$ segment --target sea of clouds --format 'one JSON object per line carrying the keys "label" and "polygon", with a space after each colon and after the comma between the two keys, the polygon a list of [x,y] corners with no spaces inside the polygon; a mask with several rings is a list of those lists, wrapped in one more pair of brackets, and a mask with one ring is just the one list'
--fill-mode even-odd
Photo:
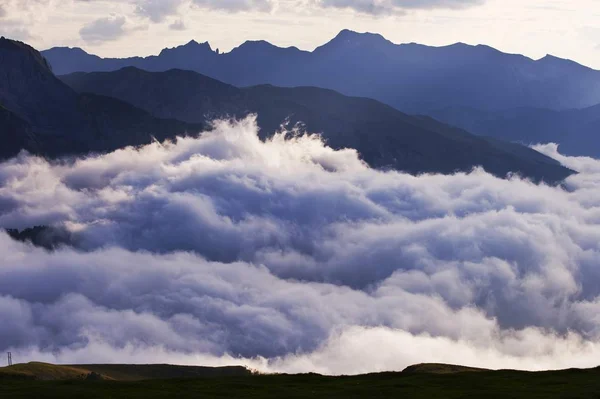
{"label": "sea of clouds", "polygon": [[538,369],[598,366],[600,359],[600,160],[560,156],[556,144],[535,147],[578,172],[558,188],[513,177],[504,181],[477,169],[467,174],[417,176],[368,168],[353,149],[333,151],[316,136],[291,137],[281,133],[268,142],[259,141],[253,117],[237,122],[221,121],[199,138],[184,138],[172,143],[119,150],[110,154],[53,162],[25,154],[0,164],[0,227],[17,229],[46,224],[69,236],[71,245],[53,251],[14,241],[0,232],[0,352],[11,351],[16,361],[38,360],[65,363],[168,363],[209,365],[242,364],[264,371],[309,372],[348,374],[401,369],[413,363],[439,362],[496,368]]}

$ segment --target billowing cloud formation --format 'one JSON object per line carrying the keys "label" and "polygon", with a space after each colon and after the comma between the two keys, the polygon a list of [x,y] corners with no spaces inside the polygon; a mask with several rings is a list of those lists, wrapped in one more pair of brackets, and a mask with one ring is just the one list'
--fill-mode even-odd
{"label": "billowing cloud formation", "polygon": [[401,13],[408,9],[431,9],[436,8],[459,9],[473,6],[483,4],[486,0],[316,0],[316,3],[324,7],[345,8],[352,9],[359,12],[373,15]]}
{"label": "billowing cloud formation", "polygon": [[96,19],[82,27],[79,32],[82,39],[89,43],[100,43],[100,42],[116,40],[122,37],[126,32],[125,26],[126,22],[126,18],[123,16],[119,16],[113,15],[113,16]]}
{"label": "billowing cloud formation", "polygon": [[315,136],[290,138],[279,135],[266,143],[259,141],[253,119],[237,123],[222,122],[199,138],[180,139],[177,143],[120,150],[110,154],[52,164],[26,154],[0,165],[0,226],[21,228],[41,224],[61,226],[71,232],[75,247],[51,252],[14,242],[0,233],[0,312],[0,351],[9,349],[22,358],[69,362],[162,362],[208,364],[243,363],[266,370],[353,373],[402,368],[412,363],[438,361],[490,367],[547,368],[596,365],[600,350],[600,192],[600,160],[561,157],[552,145],[537,148],[582,172],[557,188],[515,179],[502,181],[478,169],[469,174],[416,176],[372,170],[360,161],[354,150],[332,151]]}

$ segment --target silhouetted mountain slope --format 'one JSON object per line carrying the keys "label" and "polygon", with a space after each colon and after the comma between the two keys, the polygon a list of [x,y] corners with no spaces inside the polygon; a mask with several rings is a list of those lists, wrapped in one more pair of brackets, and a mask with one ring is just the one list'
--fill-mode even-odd
{"label": "silhouetted mountain slope", "polygon": [[120,59],[103,59],[87,54],[80,49],[54,48],[43,52],[58,75],[73,72],[114,71],[126,66],[133,66],[150,71],[164,71],[175,68],[195,71],[237,86],[268,84],[287,87],[302,86],[314,86],[332,89],[348,95],[371,97],[409,113],[425,113],[448,106],[471,107],[493,110],[515,107],[538,107],[554,109],[580,108],[600,103],[600,72],[570,61],[548,56],[536,61],[523,56],[503,53],[487,46],[473,46],[460,43],[442,47],[431,47],[412,43],[397,45],[376,34],[363,34],[344,30],[331,41],[312,52],[301,51],[296,48],[280,48],[263,41],[247,42],[225,54],[219,54],[206,43],[200,44],[193,41],[185,45],[163,51],[157,56]]}
{"label": "silhouetted mountain slope", "polygon": [[84,131],[92,133],[93,137],[87,136],[80,140],[80,147],[75,152],[89,151],[102,152],[110,151],[130,145],[148,144],[154,138],[160,141],[189,134],[197,134],[203,129],[202,125],[187,123],[172,119],[157,118],[146,112],[125,102],[108,97],[85,93],[79,97],[78,111],[83,115],[85,122]]}
{"label": "silhouetted mountain slope", "polygon": [[600,105],[592,107],[562,111],[536,108],[517,108],[500,111],[485,111],[472,108],[452,107],[430,112],[432,116],[447,123],[461,127],[477,134],[493,136],[500,139],[521,142],[527,144],[554,142],[560,145],[561,152],[571,155],[582,155],[596,157],[600,157]]}
{"label": "silhouetted mountain slope", "polygon": [[0,105],[0,139],[3,143],[0,147],[0,158],[7,158],[15,156],[23,149],[33,152],[41,152],[41,146],[37,137],[30,125],[24,120]]}
{"label": "silhouetted mountain slope", "polygon": [[243,116],[256,112],[263,137],[273,134],[287,118],[292,125],[301,121],[309,132],[320,132],[330,145],[336,148],[348,147],[357,149],[369,164],[376,167],[389,167],[413,173],[433,172],[450,173],[460,170],[468,170],[480,165],[490,172],[503,177],[510,172],[518,172],[537,180],[558,181],[571,173],[555,161],[521,145],[491,141],[427,118],[412,117],[372,99],[343,96],[335,91],[311,87],[283,88],[267,85],[239,89],[193,72],[177,70],[155,73],[129,68],[113,72],[68,75],[61,78],[77,91],[113,96],[150,112],[159,117],[170,117],[189,122],[204,123],[209,119],[220,116]]}
{"label": "silhouetted mountain slope", "polygon": [[78,92],[89,92],[120,99],[155,115],[165,118],[173,118],[190,122],[204,122],[213,118],[241,112],[245,110],[245,96],[238,88],[190,71],[178,70],[173,70],[166,73],[152,73],[132,67],[127,67],[113,73],[94,73],[90,74],[78,73],[59,77],[66,83]]}
{"label": "silhouetted mountain slope", "polygon": [[125,146],[149,143],[154,135],[158,140],[185,134],[188,130],[197,133],[202,127],[178,121],[157,119],[146,112],[120,100],[91,94],[80,95],[54,76],[47,63],[37,51],[23,43],[0,38],[0,138],[3,144],[0,150],[0,157],[4,158],[16,155],[22,148],[37,154],[52,156],[67,154],[78,154],[93,151],[107,151]]}
{"label": "silhouetted mountain slope", "polygon": [[44,126],[48,128],[64,128],[66,124],[73,120],[72,110],[77,104],[77,94],[55,77],[44,58],[32,48],[22,43],[1,38],[0,43],[0,104],[12,112],[18,115],[34,126]]}

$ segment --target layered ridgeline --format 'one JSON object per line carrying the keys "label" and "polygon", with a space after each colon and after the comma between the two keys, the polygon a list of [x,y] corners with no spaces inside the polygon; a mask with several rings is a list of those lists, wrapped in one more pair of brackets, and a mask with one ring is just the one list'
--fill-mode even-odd
{"label": "layered ridgeline", "polygon": [[238,88],[191,71],[175,70],[164,72],[151,72],[129,67],[114,72],[96,73],[79,73],[63,76],[63,81],[79,92],[113,97],[129,103],[161,118],[172,118],[190,123],[205,124],[215,117],[244,117],[251,113],[257,114],[257,120],[263,139],[278,130],[285,120],[291,127],[301,122],[307,132],[321,132],[328,144],[335,148],[355,148],[370,166],[396,169],[413,173],[433,172],[438,173],[452,173],[458,170],[467,171],[478,165],[496,175],[503,177],[512,171],[534,179],[556,182],[572,173],[553,160],[524,146],[472,135],[465,131],[438,122],[430,118],[410,116],[375,100],[345,96],[333,91],[311,87],[283,88],[266,85]]}
{"label": "layered ridgeline", "polygon": [[154,138],[161,140],[190,133],[195,135],[215,117],[242,117],[256,112],[263,137],[272,135],[286,119],[292,125],[302,121],[309,132],[321,132],[330,145],[336,148],[356,148],[370,166],[392,168],[413,173],[433,172],[446,173],[482,166],[490,172],[503,177],[512,171],[539,181],[558,182],[573,173],[553,160],[525,147],[481,138],[427,118],[411,117],[374,100],[348,97],[329,90],[314,88],[282,88],[263,86],[240,89],[190,71],[175,70],[163,73],[151,73],[130,67],[113,73],[79,74],[63,77],[68,85],[54,76],[43,57],[35,50],[24,44],[4,39],[0,42],[1,69],[0,88],[0,116],[2,123],[3,157],[13,156],[23,148],[34,153],[52,156],[110,151],[128,145],[146,144]]}
{"label": "layered ridgeline", "polygon": [[492,136],[506,140],[520,142],[526,144],[552,142],[560,144],[560,152],[569,155],[582,155],[600,158],[600,105],[584,108],[585,109],[556,110],[526,107],[496,111],[492,111],[462,107],[450,107],[431,112],[430,115],[442,121],[468,130],[473,133]]}
{"label": "layered ridgeline", "polygon": [[191,42],[182,46],[164,50],[157,56],[116,59],[105,59],[89,54],[78,48],[55,48],[42,52],[58,75],[76,72],[113,71],[130,65],[150,71],[164,71],[175,68],[195,71],[237,86],[268,84],[280,86],[314,86],[332,89],[345,94],[374,98],[409,113],[425,113],[451,106],[495,110],[517,107],[533,107],[555,109],[582,108],[600,103],[600,73],[571,61],[549,56],[536,61],[521,55],[506,54],[487,46],[472,46],[460,43],[443,47],[431,47],[412,43],[397,45],[376,34],[362,34],[345,30],[331,41],[311,52],[302,51],[294,47],[280,48],[263,41],[248,41],[230,52],[222,54],[212,49],[208,43]]}
{"label": "layered ridgeline", "polygon": [[152,138],[163,139],[192,132],[197,133],[202,127],[174,120],[159,119],[140,109],[116,99],[90,94],[79,94],[55,77],[46,61],[37,51],[23,43],[1,38],[0,43],[0,138],[3,144],[0,148],[0,157],[4,158],[16,155],[22,149],[38,154],[53,156],[83,153],[93,151],[110,151],[127,145],[147,143],[151,142]]}

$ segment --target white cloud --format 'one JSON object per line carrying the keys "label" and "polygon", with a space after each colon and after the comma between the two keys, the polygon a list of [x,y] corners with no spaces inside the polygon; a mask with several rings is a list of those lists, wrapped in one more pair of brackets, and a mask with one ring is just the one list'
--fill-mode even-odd
{"label": "white cloud", "polygon": [[85,42],[92,43],[101,43],[101,42],[117,40],[125,35],[127,31],[125,26],[127,21],[125,17],[123,16],[112,15],[112,16],[97,19],[87,24],[81,28],[79,32],[81,37]]}
{"label": "white cloud", "polygon": [[137,3],[136,10],[136,14],[149,18],[152,22],[163,22],[167,16],[177,15],[179,7],[184,3],[184,0],[142,0]]}
{"label": "white cloud", "polygon": [[0,318],[11,322],[0,324],[0,350],[12,350],[20,360],[158,362],[221,364],[242,362],[266,370],[353,373],[401,368],[420,361],[439,361],[491,367],[512,367],[532,369],[596,365],[600,337],[600,275],[596,267],[600,259],[600,172],[600,160],[561,158],[552,145],[539,148],[583,172],[568,179],[564,188],[539,185],[517,179],[503,181],[478,170],[470,174],[413,176],[369,169],[353,150],[333,151],[315,137],[259,141],[252,119],[238,124],[219,123],[213,132],[165,145],[156,144],[73,161],[54,163],[24,155],[0,165],[0,226],[8,228],[48,224],[70,230],[74,247],[51,252],[18,243],[0,235]]}

